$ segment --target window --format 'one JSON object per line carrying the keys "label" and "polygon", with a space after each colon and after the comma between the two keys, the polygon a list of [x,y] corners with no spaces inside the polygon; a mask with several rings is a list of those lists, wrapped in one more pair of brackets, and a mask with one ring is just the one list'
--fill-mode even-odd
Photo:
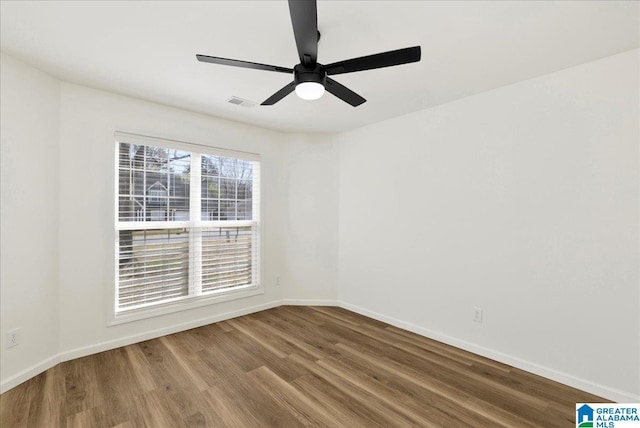
{"label": "window", "polygon": [[117,192],[116,247],[117,253],[115,299],[115,317],[174,304],[188,304],[214,301],[222,296],[244,297],[243,291],[259,291],[259,213],[258,204],[259,162],[256,155],[221,150],[117,133]]}

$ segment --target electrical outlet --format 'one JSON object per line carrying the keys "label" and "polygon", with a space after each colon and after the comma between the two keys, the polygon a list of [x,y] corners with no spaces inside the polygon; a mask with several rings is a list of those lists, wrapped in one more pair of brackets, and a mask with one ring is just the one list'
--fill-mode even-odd
{"label": "electrical outlet", "polygon": [[482,308],[476,307],[474,307],[473,310],[473,321],[480,323],[482,323],[483,313],[483,312]]}
{"label": "electrical outlet", "polygon": [[20,341],[20,330],[18,329],[12,329],[14,330],[7,331],[6,343],[6,347],[9,348],[13,347],[18,345]]}
{"label": "electrical outlet", "polygon": [[276,276],[275,279],[275,284],[276,286],[280,286],[280,276]]}

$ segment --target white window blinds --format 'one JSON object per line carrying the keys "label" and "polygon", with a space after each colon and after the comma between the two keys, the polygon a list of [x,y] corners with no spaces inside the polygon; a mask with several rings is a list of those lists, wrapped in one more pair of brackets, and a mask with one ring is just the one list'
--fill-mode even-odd
{"label": "white window blinds", "polygon": [[128,135],[117,135],[117,238],[116,313],[141,309],[183,299],[196,299],[258,286],[259,278],[259,161],[255,155],[240,152],[220,151],[204,147]]}

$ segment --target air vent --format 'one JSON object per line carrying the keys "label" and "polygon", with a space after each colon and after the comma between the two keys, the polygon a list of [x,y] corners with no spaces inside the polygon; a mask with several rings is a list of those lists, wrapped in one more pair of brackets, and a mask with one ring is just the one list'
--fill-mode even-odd
{"label": "air vent", "polygon": [[252,101],[247,100],[234,96],[233,96],[227,100],[227,102],[232,104],[241,106],[249,108],[253,107],[257,105],[257,103]]}

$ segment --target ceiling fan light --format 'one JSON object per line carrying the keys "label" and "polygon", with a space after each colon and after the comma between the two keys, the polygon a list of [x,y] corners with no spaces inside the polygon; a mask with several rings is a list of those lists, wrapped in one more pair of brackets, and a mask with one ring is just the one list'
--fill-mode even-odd
{"label": "ceiling fan light", "polygon": [[314,82],[302,82],[295,87],[295,91],[298,97],[305,100],[316,100],[322,97],[325,91],[324,85]]}

